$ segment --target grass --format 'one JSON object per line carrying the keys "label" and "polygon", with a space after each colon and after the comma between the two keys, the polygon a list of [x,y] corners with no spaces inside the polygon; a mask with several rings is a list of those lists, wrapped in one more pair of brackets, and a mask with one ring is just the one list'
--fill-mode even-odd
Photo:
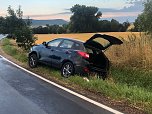
{"label": "grass", "polygon": [[95,79],[91,80],[88,82],[84,80],[80,77],[78,76],[74,76],[76,77],[70,77],[68,80],[73,83],[80,86],[85,89],[98,92],[98,93],[102,93],[105,96],[107,96],[111,98],[117,100],[115,101],[126,102],[129,104],[134,106],[139,107],[149,113],[152,113],[152,92],[143,87],[136,86],[136,84],[134,85],[129,85],[126,83],[118,82],[120,81],[114,82],[110,80],[104,81],[99,79]]}
{"label": "grass", "polygon": [[[113,66],[111,69],[111,75],[109,79],[105,81],[93,78],[90,75],[90,80],[89,82],[85,81],[82,77],[78,76],[73,76],[67,79],[62,78],[59,71],[54,69],[50,68],[47,66],[40,65],[40,66],[34,69],[36,72],[40,72],[50,77],[54,77],[66,83],[78,85],[82,88],[88,90],[94,91],[98,93],[100,93],[112,99],[117,100],[122,102],[126,102],[137,107],[146,111],[147,112],[152,114],[152,72],[148,70],[141,70],[143,67],[145,65],[149,68],[148,64],[141,64],[143,65],[136,64],[136,66],[133,65],[133,66],[129,64],[129,61],[136,62],[136,59],[140,61],[144,59],[145,59],[145,55],[136,56],[134,55],[137,58],[131,58],[130,55],[126,55],[129,53],[134,54],[139,54],[138,51],[142,48],[140,47],[144,46],[141,42],[140,44],[136,43],[134,46],[134,42],[131,43],[125,42],[124,46],[128,46],[132,49],[136,49],[133,51],[136,53],[132,53],[132,50],[128,51],[123,46],[119,48],[115,47],[107,53],[107,56],[111,57],[118,61],[111,61],[113,62]],[[3,46],[2,47],[5,52],[21,62],[27,62],[27,57],[25,52],[19,49],[11,43],[9,39],[4,39],[2,42]],[[125,56],[126,57],[122,57],[122,52]],[[140,53],[146,52],[143,50]],[[119,60],[115,58],[120,58]],[[136,39],[135,42],[137,42]],[[127,59],[129,58],[130,60]],[[123,68],[122,66],[123,63]]]}
{"label": "grass", "polygon": [[3,40],[2,41],[2,46],[3,44],[2,49],[9,55],[10,55],[16,59],[21,62],[25,62],[23,63],[27,62],[27,56],[25,52],[23,50],[16,48],[17,47],[12,44],[11,43],[9,39],[5,39]]}
{"label": "grass", "polygon": [[83,80],[81,77],[77,76],[78,77],[72,77],[68,79],[73,82],[74,82],[74,83],[82,86],[82,87],[97,91],[98,92],[102,93],[107,96],[109,96],[113,98],[118,100],[123,99],[123,100],[126,99],[132,103],[143,103],[152,102],[152,93],[143,88],[141,88],[137,86],[128,86],[127,84],[119,83],[120,82],[115,83],[108,80],[107,81],[103,81],[99,79],[91,80],[89,83]]}
{"label": "grass", "polygon": [[125,67],[130,67],[134,69],[139,68],[137,69],[151,70],[152,68],[152,44],[152,38],[148,36],[146,36],[142,34],[138,37],[134,34],[128,36],[127,40],[126,40],[122,38],[123,42],[123,45],[115,46],[112,47],[108,49],[109,50],[105,52],[107,56],[110,60],[114,66]]}
{"label": "grass", "polygon": [[122,84],[125,84],[129,86],[135,86],[146,89],[148,91],[152,92],[152,72],[150,71],[145,71],[137,69],[125,68],[121,69],[123,68],[114,68],[111,70],[111,74],[114,80],[114,82],[118,82]]}

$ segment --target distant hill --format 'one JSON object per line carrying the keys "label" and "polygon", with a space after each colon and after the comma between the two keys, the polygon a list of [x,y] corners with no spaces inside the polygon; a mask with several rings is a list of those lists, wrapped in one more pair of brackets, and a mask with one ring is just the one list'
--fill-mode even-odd
{"label": "distant hill", "polygon": [[62,19],[58,19],[46,20],[32,20],[34,19],[31,20],[32,24],[33,27],[44,26],[47,24],[52,25],[56,25],[54,24],[58,25],[61,25],[69,23],[68,22]]}

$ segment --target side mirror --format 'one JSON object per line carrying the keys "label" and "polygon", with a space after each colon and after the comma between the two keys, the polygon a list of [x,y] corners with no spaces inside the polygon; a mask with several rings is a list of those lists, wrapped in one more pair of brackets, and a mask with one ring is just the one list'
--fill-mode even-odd
{"label": "side mirror", "polygon": [[44,41],[42,44],[47,47],[47,43]]}

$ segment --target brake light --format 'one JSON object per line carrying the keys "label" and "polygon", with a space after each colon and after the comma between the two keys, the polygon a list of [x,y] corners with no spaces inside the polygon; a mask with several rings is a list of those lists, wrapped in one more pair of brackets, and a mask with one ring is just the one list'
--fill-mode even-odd
{"label": "brake light", "polygon": [[88,73],[89,73],[89,69],[86,67],[84,67],[83,70]]}
{"label": "brake light", "polygon": [[78,54],[84,58],[89,59],[89,54],[85,53],[87,52],[78,51]]}

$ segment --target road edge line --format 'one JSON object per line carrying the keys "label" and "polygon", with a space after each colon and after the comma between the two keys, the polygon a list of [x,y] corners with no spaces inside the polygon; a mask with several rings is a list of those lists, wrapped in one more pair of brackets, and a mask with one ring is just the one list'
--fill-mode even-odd
{"label": "road edge line", "polygon": [[22,70],[40,79],[44,81],[57,87],[67,92],[80,98],[97,106],[109,111],[110,112],[114,113],[115,114],[125,114],[123,113],[122,113],[116,110],[109,107],[98,102],[84,96],[71,90],[64,87],[60,85],[45,78],[44,78],[41,76],[28,70],[24,68],[9,60],[1,55],[0,56],[1,57],[8,62],[12,64]]}

